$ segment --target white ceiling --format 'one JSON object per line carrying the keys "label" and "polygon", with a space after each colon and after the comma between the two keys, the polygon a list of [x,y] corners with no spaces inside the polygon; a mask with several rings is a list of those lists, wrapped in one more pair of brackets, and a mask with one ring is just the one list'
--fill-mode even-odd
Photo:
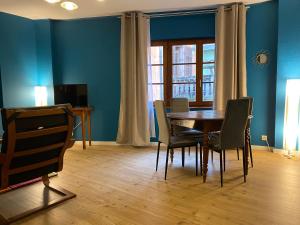
{"label": "white ceiling", "polygon": [[93,17],[112,15],[120,14],[120,12],[137,10],[147,12],[179,10],[190,9],[196,9],[215,6],[220,4],[224,4],[234,2],[244,2],[248,4],[263,2],[269,0],[105,0],[103,3],[96,0],[71,0],[80,6],[78,10],[70,12],[61,8],[59,4],[50,4],[42,0],[0,0],[0,11],[33,19],[69,19]]}

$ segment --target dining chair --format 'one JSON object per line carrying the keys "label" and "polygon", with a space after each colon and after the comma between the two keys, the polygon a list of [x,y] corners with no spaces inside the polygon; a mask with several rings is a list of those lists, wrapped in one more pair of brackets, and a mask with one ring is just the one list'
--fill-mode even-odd
{"label": "dining chair", "polygon": [[225,151],[229,149],[234,149],[239,148],[243,149],[243,164],[244,182],[246,182],[245,155],[245,131],[247,124],[250,104],[249,99],[239,99],[237,100],[228,100],[226,108],[224,120],[222,124],[221,131],[217,133],[212,133],[209,137],[209,148],[216,152],[220,153],[220,166],[221,184],[221,188],[223,185],[223,163],[225,163]]}
{"label": "dining chair", "polygon": [[[250,129],[251,123],[253,116],[253,97],[243,97],[240,99],[248,99],[249,101],[249,115],[247,123],[246,132],[248,140],[249,145],[249,149],[251,164],[252,169],[253,167],[253,158],[251,142],[251,131]],[[237,154],[239,160],[239,150],[237,147]]]}
{"label": "dining chair", "polygon": [[[189,106],[189,102],[188,98],[171,98],[170,103],[170,112],[174,113],[183,112],[188,112],[190,111]],[[180,132],[184,130],[184,129],[188,127],[192,127],[190,124],[191,121],[188,121],[181,120],[177,121],[173,121],[173,130],[176,132]]]}
{"label": "dining chair", "polygon": [[[252,150],[251,139],[251,135],[250,131],[251,121],[253,117],[253,97],[242,97],[239,99],[244,99],[249,100],[249,111],[247,124],[246,128],[246,132],[247,136],[246,138],[248,138],[250,159],[251,161],[251,166],[253,169],[253,157]],[[239,148],[237,148],[237,157],[239,161]],[[223,167],[225,172],[225,167],[226,167],[225,163],[225,159]],[[225,158],[226,156],[224,155],[223,157]]]}
{"label": "dining chair", "polygon": [[171,98],[170,105],[171,112],[188,112],[189,110],[189,102],[188,98]]}
{"label": "dining chair", "polygon": [[[193,122],[195,121],[186,121],[182,120],[184,121],[174,121],[172,125],[172,128],[175,134],[175,135],[179,136],[183,135],[202,136],[203,134],[202,132],[195,129],[190,129],[193,125],[191,127],[191,122],[195,123]],[[175,113],[178,112],[188,112],[190,111],[189,106],[189,102],[188,98],[171,98],[170,103],[170,111]],[[189,156],[190,154],[190,147],[189,149]]]}
{"label": "dining chair", "polygon": [[[177,148],[181,148],[182,150],[182,165],[184,168],[184,148],[187,147],[191,147],[195,146],[196,150],[196,175],[198,175],[198,148],[199,138],[192,136],[177,136],[173,134],[172,135],[172,131],[170,127],[169,121],[167,118],[165,108],[164,101],[158,100],[154,102],[159,130],[159,137],[157,153],[156,166],[156,172],[158,168],[158,167],[160,148],[161,143],[167,145],[166,163],[165,166],[165,181],[167,176],[168,166],[169,151],[174,149]],[[200,161],[200,165],[202,168],[202,166]]]}

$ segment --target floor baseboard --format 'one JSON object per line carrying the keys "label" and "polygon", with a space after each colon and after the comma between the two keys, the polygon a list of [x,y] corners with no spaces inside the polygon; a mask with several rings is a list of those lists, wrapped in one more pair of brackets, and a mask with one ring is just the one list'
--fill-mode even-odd
{"label": "floor baseboard", "polygon": [[[99,145],[114,146],[123,146],[117,143],[115,142],[117,141],[92,141],[92,145],[99,146]],[[269,150],[268,146],[262,146],[256,145],[252,145],[252,148],[256,150],[264,150],[268,151]],[[275,151],[282,152],[282,149],[275,149],[271,147],[269,148],[274,151],[275,153]],[[150,146],[157,146],[158,144],[158,142],[151,142]],[[75,145],[82,145],[82,141],[75,141]],[[86,142],[87,144],[89,143],[87,142]]]}
{"label": "floor baseboard", "polygon": [[273,151],[274,150],[273,147],[264,146],[256,145],[252,145],[252,149],[258,150],[269,151]]}
{"label": "floor baseboard", "polygon": [[[97,146],[121,146],[123,145],[116,143],[118,142],[112,141],[92,141],[92,145]],[[82,146],[82,141],[75,141],[75,144],[74,145],[78,146]],[[151,141],[150,146],[157,146],[157,142],[152,142]],[[88,145],[88,142],[85,143]]]}
{"label": "floor baseboard", "polygon": [[[118,144],[114,141],[92,141],[92,145],[98,146],[99,145],[115,146],[116,146],[120,145]],[[82,147],[82,141],[75,141],[75,145],[78,146],[76,145],[81,145]],[[88,141],[86,141],[87,146],[88,145]]]}

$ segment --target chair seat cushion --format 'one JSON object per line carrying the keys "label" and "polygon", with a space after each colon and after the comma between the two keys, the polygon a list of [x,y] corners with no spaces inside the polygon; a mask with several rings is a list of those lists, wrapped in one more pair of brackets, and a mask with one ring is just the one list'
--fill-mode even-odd
{"label": "chair seat cushion", "polygon": [[183,147],[196,146],[199,142],[199,138],[183,136],[173,136],[171,137],[170,146],[172,148],[178,148]]}
{"label": "chair seat cushion", "polygon": [[194,136],[202,136],[203,134],[204,133],[200,131],[195,129],[182,126],[179,126],[177,125],[173,127],[174,135],[177,136],[183,136],[187,135]]}
{"label": "chair seat cushion", "polygon": [[213,132],[211,133],[210,133],[208,137],[209,139],[208,138],[209,142],[209,148],[213,149],[214,150],[218,150],[222,149],[220,147],[220,132]]}

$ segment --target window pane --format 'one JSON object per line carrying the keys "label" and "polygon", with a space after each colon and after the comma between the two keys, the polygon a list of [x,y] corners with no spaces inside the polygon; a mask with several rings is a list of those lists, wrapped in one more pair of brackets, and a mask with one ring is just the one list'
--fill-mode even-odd
{"label": "window pane", "polygon": [[192,83],[196,82],[196,64],[192,65],[188,64],[189,65],[174,65],[173,68],[173,79],[172,77],[173,83]]}
{"label": "window pane", "polygon": [[172,62],[175,63],[195,63],[196,61],[196,45],[174,45],[172,48],[172,54],[173,58]]}
{"label": "window pane", "polygon": [[152,46],[151,49],[151,64],[163,64],[163,46]]}
{"label": "window pane", "polygon": [[209,64],[203,64],[203,82],[214,82],[215,74],[215,64],[213,63]]}
{"label": "window pane", "polygon": [[215,44],[213,43],[209,44],[204,44],[203,47],[203,62],[214,62],[215,60]]}
{"label": "window pane", "polygon": [[203,101],[213,101],[214,95],[214,83],[204,83],[202,84],[203,88],[203,95],[202,97]]}
{"label": "window pane", "polygon": [[153,94],[152,92],[153,96],[153,101],[158,100],[164,100],[164,94],[163,90],[164,92],[163,85],[161,84],[153,84],[152,86]]}
{"label": "window pane", "polygon": [[148,81],[150,82],[155,83],[162,83],[164,82],[163,75],[163,66],[152,66],[151,70],[152,72],[152,81]]}
{"label": "window pane", "polygon": [[195,83],[193,84],[173,84],[172,88],[173,90],[173,96],[174,98],[179,97],[185,97],[189,99],[189,101],[196,101],[196,85]]}

